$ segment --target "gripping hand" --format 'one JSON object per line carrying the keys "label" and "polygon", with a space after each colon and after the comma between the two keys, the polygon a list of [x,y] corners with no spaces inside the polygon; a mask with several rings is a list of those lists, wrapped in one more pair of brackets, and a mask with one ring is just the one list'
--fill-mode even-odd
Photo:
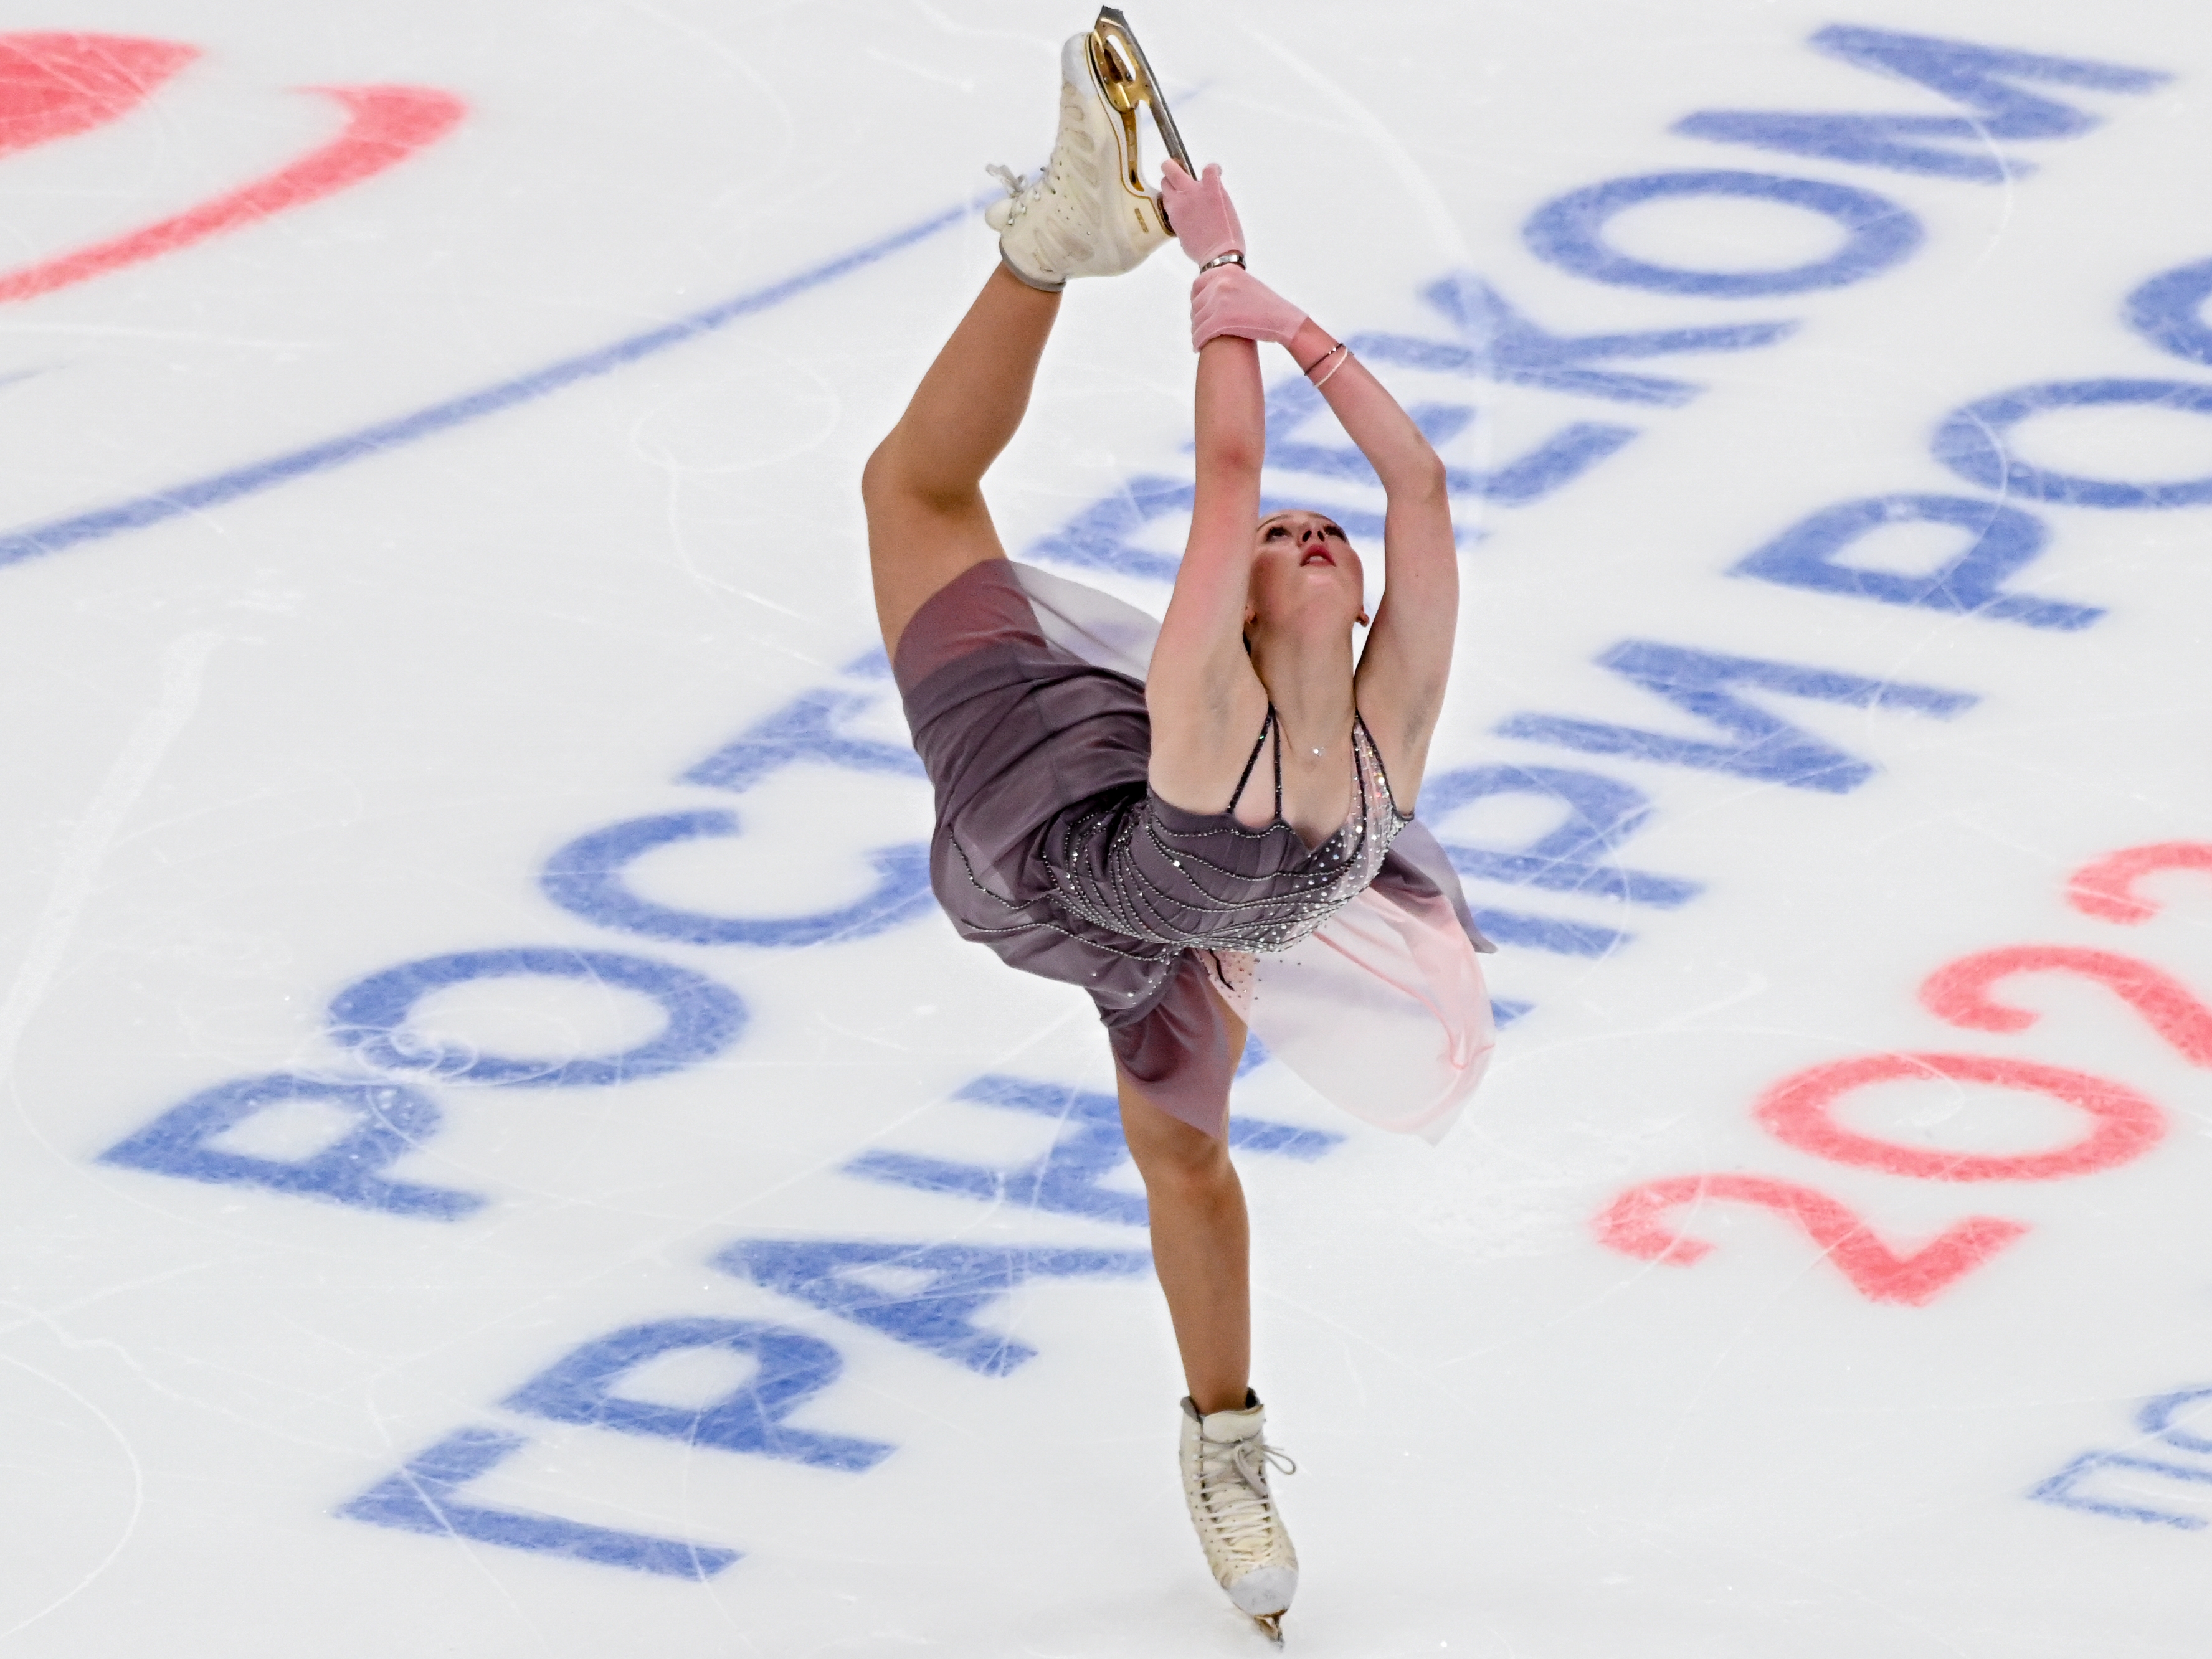
{"label": "gripping hand", "polygon": [[1221,182],[1219,164],[1206,164],[1200,179],[1195,180],[1172,159],[1164,165],[1161,189],[1167,215],[1183,250],[1200,266],[1225,253],[1245,251],[1244,235],[1235,208]]}
{"label": "gripping hand", "polygon": [[1192,286],[1192,341],[1194,352],[1212,339],[1225,335],[1288,345],[1308,318],[1306,313],[1237,265],[1224,265],[1202,274]]}

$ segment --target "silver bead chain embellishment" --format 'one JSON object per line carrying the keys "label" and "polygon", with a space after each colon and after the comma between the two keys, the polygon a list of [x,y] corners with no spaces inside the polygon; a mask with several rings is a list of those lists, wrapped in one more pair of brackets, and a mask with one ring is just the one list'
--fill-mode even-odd
{"label": "silver bead chain embellishment", "polygon": [[[1043,860],[1052,875],[1054,899],[1074,917],[1135,942],[1269,954],[1291,949],[1370,884],[1406,819],[1398,815],[1372,742],[1361,722],[1353,730],[1354,804],[1347,821],[1320,847],[1310,849],[1281,819],[1259,831],[1230,821],[1183,833],[1168,828],[1149,796],[1124,797],[1060,819]],[[1206,856],[1206,847],[1227,842],[1223,858],[1241,846],[1247,851],[1225,863]]]}

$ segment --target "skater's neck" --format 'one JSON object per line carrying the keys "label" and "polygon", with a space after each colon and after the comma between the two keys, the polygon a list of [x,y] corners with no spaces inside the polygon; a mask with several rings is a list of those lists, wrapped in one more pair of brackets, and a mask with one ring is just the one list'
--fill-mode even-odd
{"label": "skater's neck", "polygon": [[1354,660],[1351,629],[1318,615],[1255,631],[1251,644],[1251,660],[1287,736],[1310,745],[1326,745],[1349,733],[1354,711]]}

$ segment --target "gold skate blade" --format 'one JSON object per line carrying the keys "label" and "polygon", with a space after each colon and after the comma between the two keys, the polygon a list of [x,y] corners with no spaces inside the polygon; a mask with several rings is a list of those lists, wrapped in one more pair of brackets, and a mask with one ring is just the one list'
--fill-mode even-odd
{"label": "gold skate blade", "polygon": [[1146,56],[1121,10],[1109,6],[1101,9],[1091,35],[1089,48],[1093,70],[1110,105],[1131,121],[1139,102],[1149,107],[1156,130],[1169,155],[1195,179],[1197,173]]}
{"label": "gold skate blade", "polygon": [[1249,1615],[1273,1643],[1279,1647],[1284,1645],[1285,1639],[1281,1627],[1283,1614],[1279,1613],[1272,1614],[1260,1614]]}

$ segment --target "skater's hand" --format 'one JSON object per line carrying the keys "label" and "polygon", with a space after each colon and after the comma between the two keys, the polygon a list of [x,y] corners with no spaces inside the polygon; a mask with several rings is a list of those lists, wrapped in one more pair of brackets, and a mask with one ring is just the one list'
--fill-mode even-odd
{"label": "skater's hand", "polygon": [[1185,253],[1200,266],[1225,253],[1245,251],[1243,234],[1236,209],[1222,184],[1219,164],[1206,164],[1201,179],[1194,181],[1178,162],[1170,160],[1163,166],[1162,191],[1167,215]]}
{"label": "skater's hand", "polygon": [[1212,339],[1225,335],[1273,342],[1287,346],[1307,320],[1307,314],[1237,265],[1224,265],[1202,274],[1194,284],[1192,293],[1192,341],[1194,352]]}

